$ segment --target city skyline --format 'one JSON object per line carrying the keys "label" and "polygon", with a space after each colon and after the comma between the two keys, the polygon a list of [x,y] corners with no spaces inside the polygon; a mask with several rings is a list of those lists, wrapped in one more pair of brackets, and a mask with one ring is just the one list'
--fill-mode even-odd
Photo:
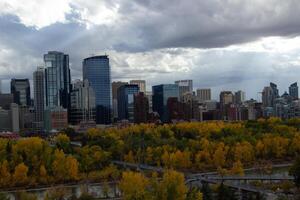
{"label": "city skyline", "polygon": [[51,50],[57,50],[70,55],[70,67],[74,79],[81,77],[81,60],[87,57],[107,54],[111,57],[112,75],[112,80],[118,80],[125,81],[133,79],[142,79],[147,81],[149,88],[157,83],[165,84],[178,80],[193,79],[195,88],[212,88],[214,99],[221,90],[246,90],[248,97],[257,99],[257,88],[262,88],[271,81],[277,83],[282,93],[290,82],[299,82],[298,74],[300,74],[299,60],[300,46],[298,13],[300,5],[296,1],[290,0],[285,1],[273,0],[244,2],[239,0],[222,2],[218,1],[197,1],[193,0],[173,2],[171,7],[169,1],[128,1],[120,0],[111,2],[105,0],[100,2],[92,0],[87,2],[81,0],[49,1],[38,2],[32,0],[30,4],[23,5],[22,1],[0,1],[0,49],[0,78],[3,82],[4,93],[8,91],[10,79],[27,77],[31,79],[31,73],[35,68],[43,63],[40,55]]}

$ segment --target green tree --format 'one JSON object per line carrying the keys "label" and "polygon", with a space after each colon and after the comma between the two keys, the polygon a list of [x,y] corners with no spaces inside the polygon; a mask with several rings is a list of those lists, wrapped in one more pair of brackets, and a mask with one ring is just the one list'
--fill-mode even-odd
{"label": "green tree", "polygon": [[212,191],[208,183],[204,182],[202,184],[201,191],[203,195],[203,200],[213,200],[212,193]]}
{"label": "green tree", "polygon": [[294,162],[289,172],[289,174],[293,176],[294,178],[295,185],[299,188],[300,186],[300,157],[298,156]]}

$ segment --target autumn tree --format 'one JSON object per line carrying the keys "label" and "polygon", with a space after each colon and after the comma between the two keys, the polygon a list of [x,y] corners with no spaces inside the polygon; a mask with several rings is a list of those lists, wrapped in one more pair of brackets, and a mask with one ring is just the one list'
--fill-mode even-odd
{"label": "autumn tree", "polygon": [[70,138],[65,134],[59,134],[59,135],[55,137],[55,140],[57,148],[61,149],[66,153],[71,151]]}
{"label": "autumn tree", "polygon": [[23,163],[18,164],[15,168],[15,170],[13,176],[13,181],[14,185],[19,186],[25,185],[28,181],[28,175],[27,177],[28,171],[28,167]]}
{"label": "autumn tree", "polygon": [[230,171],[232,175],[233,174],[236,175],[243,176],[244,174],[243,164],[238,160],[239,161],[234,162],[232,167]]}
{"label": "autumn tree", "polygon": [[149,183],[148,179],[142,175],[142,174],[129,171],[130,172],[123,172],[121,182],[120,180],[119,187],[123,195],[123,199],[126,200],[143,200],[147,198],[147,190],[146,190]]}
{"label": "autumn tree", "polygon": [[6,187],[10,185],[11,180],[11,176],[8,163],[5,159],[0,165],[0,187]]}

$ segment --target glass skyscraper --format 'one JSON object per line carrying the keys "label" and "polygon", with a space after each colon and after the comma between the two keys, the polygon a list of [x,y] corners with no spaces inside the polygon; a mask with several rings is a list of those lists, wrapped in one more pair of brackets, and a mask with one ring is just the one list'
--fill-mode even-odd
{"label": "glass skyscraper", "polygon": [[83,80],[88,80],[95,93],[96,113],[96,124],[110,124],[112,119],[112,115],[111,110],[112,107],[111,76],[109,60],[108,56],[103,55],[101,56],[95,56],[84,59],[83,64]]}
{"label": "glass skyscraper", "polygon": [[161,121],[166,122],[168,122],[169,118],[169,115],[167,105],[168,100],[170,97],[174,97],[178,99],[179,99],[179,89],[177,84],[164,84],[160,85],[157,85],[152,87],[153,97],[152,95],[153,111],[159,113]]}
{"label": "glass skyscraper", "polygon": [[135,84],[126,84],[128,85],[124,85],[118,88],[118,116],[119,120],[124,120],[124,119],[128,120],[132,122],[134,121],[134,95],[139,93],[139,86]]}
{"label": "glass skyscraper", "polygon": [[69,95],[71,87],[70,80],[69,57],[69,56],[61,52],[51,51],[44,55],[45,69],[45,108],[50,108],[63,106],[61,107],[65,108],[69,108],[69,101],[70,103]]}

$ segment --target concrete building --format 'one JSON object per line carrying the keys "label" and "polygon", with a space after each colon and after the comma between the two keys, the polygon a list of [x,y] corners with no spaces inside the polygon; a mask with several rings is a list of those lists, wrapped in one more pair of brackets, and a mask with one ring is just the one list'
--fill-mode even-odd
{"label": "concrete building", "polygon": [[76,125],[80,123],[81,122],[94,121],[96,120],[95,116],[96,112],[95,98],[95,94],[93,89],[90,85],[88,81],[89,80],[80,81],[82,80],[76,80],[73,84],[71,95],[70,94],[71,107],[69,111],[69,115],[70,123],[74,125]]}
{"label": "concrete building", "polygon": [[237,104],[242,104],[246,99],[246,95],[244,91],[238,90],[240,91],[235,92],[234,97],[234,103]]}
{"label": "concrete building", "polygon": [[175,83],[178,87],[179,93],[179,100],[181,101],[184,99],[182,99],[185,93],[189,92],[193,92],[193,81],[191,80],[177,80],[179,81],[175,81]]}
{"label": "concrete building", "polygon": [[55,132],[63,129],[68,127],[68,114],[67,109],[65,109],[61,107],[56,107],[54,108],[48,108],[45,110],[44,119],[44,126],[46,131],[49,132],[53,131]]}
{"label": "concrete building", "polygon": [[41,130],[43,129],[44,121],[44,107],[45,87],[44,82],[45,78],[44,69],[43,67],[38,67],[36,71],[33,73],[33,77],[34,97],[34,108],[35,112],[34,127],[36,130]]}
{"label": "concrete building", "polygon": [[211,100],[211,89],[197,89],[196,93],[197,95],[197,99],[200,103],[204,103],[203,102]]}
{"label": "concrete building", "polygon": [[279,93],[277,87],[277,85],[271,82],[269,86],[264,87],[264,88],[262,92],[262,102],[264,107],[273,107],[274,105],[274,103],[275,99],[279,97]]}
{"label": "concrete building", "polygon": [[153,111],[158,113],[162,122],[168,122],[169,118],[169,114],[167,104],[169,98],[174,97],[179,99],[179,88],[178,84],[160,84],[162,85],[157,85],[152,87],[153,97],[152,95]]}
{"label": "concrete building", "polygon": [[153,107],[152,98],[153,94],[152,96],[152,91],[147,91],[145,94],[148,99],[149,105],[149,113],[152,112],[153,112]]}
{"label": "concrete building", "polygon": [[220,94],[220,108],[221,116],[223,120],[227,120],[228,118],[228,109],[231,103],[232,104],[234,101],[234,96],[232,92],[230,91],[222,91]]}
{"label": "concrete building", "polygon": [[11,94],[13,94],[14,99],[14,103],[19,104],[17,105],[29,106],[31,105],[30,90],[30,86],[29,79],[12,79],[11,82]]}
{"label": "concrete building", "polygon": [[139,87],[139,91],[145,93],[146,93],[146,81],[144,80],[130,80],[129,84],[130,83],[132,85],[138,85]]}
{"label": "concrete building", "polygon": [[0,94],[0,107],[1,107],[6,110],[9,110],[10,109],[10,105],[14,102],[14,98],[13,94],[2,94],[4,93]]}
{"label": "concrete building", "polygon": [[134,122],[137,123],[147,123],[148,119],[149,110],[149,106],[148,97],[142,92],[140,92],[134,95]]}

